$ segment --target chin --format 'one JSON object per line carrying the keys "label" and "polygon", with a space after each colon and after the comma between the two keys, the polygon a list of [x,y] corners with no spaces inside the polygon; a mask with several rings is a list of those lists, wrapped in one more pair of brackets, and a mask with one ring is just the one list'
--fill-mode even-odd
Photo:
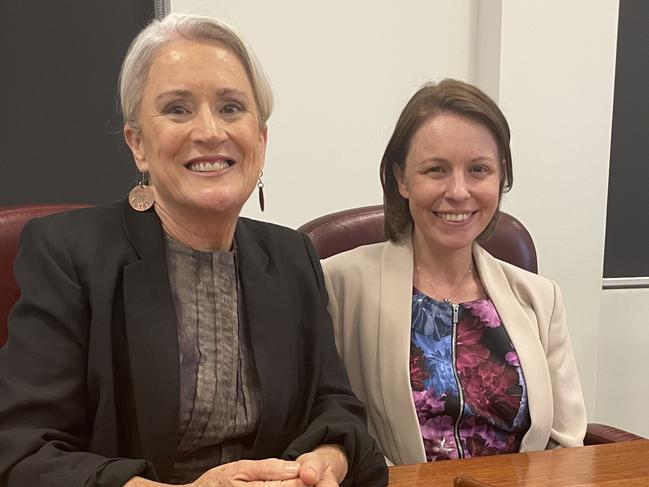
{"label": "chin", "polygon": [[464,238],[458,238],[438,239],[436,240],[439,246],[450,250],[459,250],[471,247],[476,238],[466,237]]}
{"label": "chin", "polygon": [[199,212],[206,212],[218,214],[219,213],[231,213],[240,211],[243,205],[236,200],[224,198],[201,198],[203,199],[189,201],[185,206]]}

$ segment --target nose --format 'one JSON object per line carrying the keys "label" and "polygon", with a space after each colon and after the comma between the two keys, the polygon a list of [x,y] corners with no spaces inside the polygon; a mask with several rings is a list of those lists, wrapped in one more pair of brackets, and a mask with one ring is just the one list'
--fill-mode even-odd
{"label": "nose", "polygon": [[194,119],[191,134],[191,138],[193,142],[201,144],[213,145],[217,144],[223,140],[225,136],[225,131],[222,120],[208,107],[202,107],[197,113]]}
{"label": "nose", "polygon": [[446,192],[446,198],[453,201],[464,201],[471,197],[465,172],[463,171],[454,171],[448,181],[448,184]]}

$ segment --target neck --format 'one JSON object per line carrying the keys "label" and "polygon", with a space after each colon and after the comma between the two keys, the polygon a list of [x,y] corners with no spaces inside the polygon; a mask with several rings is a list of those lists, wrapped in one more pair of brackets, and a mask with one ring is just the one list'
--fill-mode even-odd
{"label": "neck", "polygon": [[456,249],[440,246],[430,242],[415,228],[413,232],[413,242],[414,264],[422,269],[432,277],[451,284],[465,278],[472,265],[472,246]]}
{"label": "neck", "polygon": [[227,251],[231,249],[238,215],[223,215],[207,212],[185,211],[176,208],[172,209],[156,202],[154,208],[161,221],[164,231],[175,239],[192,249],[206,252],[221,251]]}

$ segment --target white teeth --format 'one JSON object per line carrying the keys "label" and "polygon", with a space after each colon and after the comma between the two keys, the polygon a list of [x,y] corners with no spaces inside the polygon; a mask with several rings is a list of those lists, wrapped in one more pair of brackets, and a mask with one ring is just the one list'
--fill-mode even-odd
{"label": "white teeth", "polygon": [[222,170],[228,167],[229,165],[227,161],[217,161],[213,162],[202,162],[190,163],[188,166],[189,169],[194,172],[206,172],[217,171]]}
{"label": "white teeth", "polygon": [[471,215],[471,213],[459,213],[461,214],[453,213],[437,213],[437,215],[441,218],[446,221],[453,222],[461,222],[467,220]]}

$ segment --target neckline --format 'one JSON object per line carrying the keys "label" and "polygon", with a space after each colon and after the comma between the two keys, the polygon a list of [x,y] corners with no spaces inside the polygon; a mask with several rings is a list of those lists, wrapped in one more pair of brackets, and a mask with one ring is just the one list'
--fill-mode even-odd
{"label": "neckline", "polygon": [[196,255],[228,256],[233,257],[237,255],[237,248],[236,243],[233,239],[233,244],[230,250],[226,250],[204,251],[193,248],[180,241],[170,234],[163,230],[167,243],[172,251],[178,251]]}
{"label": "neckline", "polygon": [[420,295],[437,305],[442,305],[452,307],[453,304],[460,306],[461,305],[476,303],[480,301],[490,301],[490,298],[488,296],[484,298],[479,298],[472,300],[468,301],[464,301],[457,303],[451,303],[444,301],[440,301],[430,296],[417,288],[413,285],[412,290],[413,288],[413,294]]}

